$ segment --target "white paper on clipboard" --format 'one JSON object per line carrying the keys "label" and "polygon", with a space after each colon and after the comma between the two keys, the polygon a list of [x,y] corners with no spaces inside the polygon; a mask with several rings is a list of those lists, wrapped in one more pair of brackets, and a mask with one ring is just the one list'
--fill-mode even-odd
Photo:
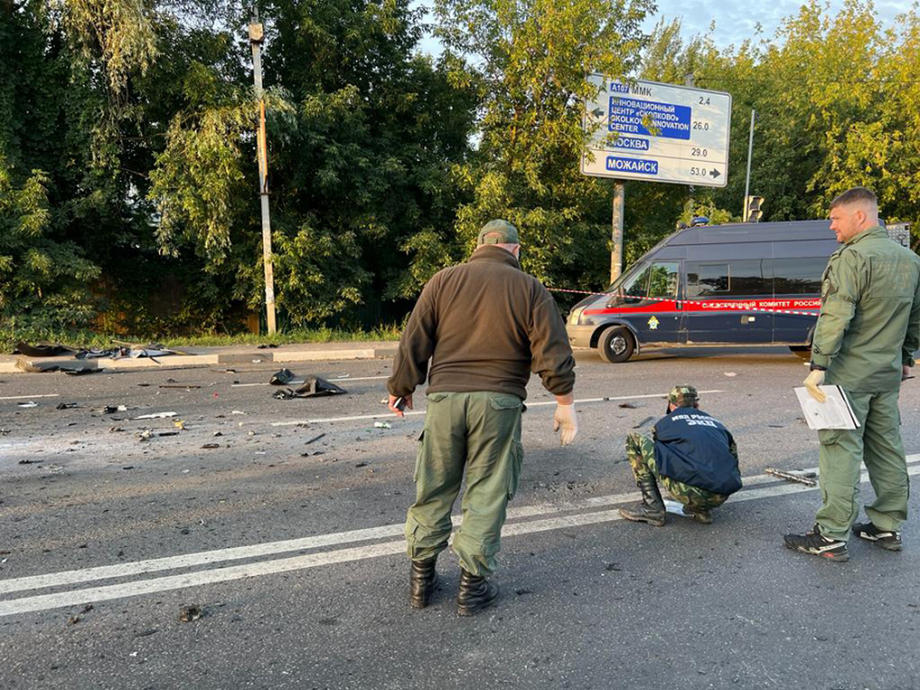
{"label": "white paper on clipboard", "polygon": [[826,394],[827,398],[824,402],[819,402],[810,395],[805,387],[795,387],[794,389],[806,421],[810,429],[814,430],[827,429],[854,429],[859,427],[859,423],[856,418],[843,390],[838,385],[823,385],[818,388]]}

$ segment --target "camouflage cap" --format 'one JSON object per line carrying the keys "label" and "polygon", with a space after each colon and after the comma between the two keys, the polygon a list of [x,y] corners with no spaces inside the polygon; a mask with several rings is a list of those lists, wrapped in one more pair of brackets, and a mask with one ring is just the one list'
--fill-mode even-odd
{"label": "camouflage cap", "polygon": [[691,407],[700,400],[698,393],[695,387],[688,385],[677,385],[672,388],[668,395],[669,402],[674,404],[679,407]]}
{"label": "camouflage cap", "polygon": [[477,242],[477,246],[481,246],[487,244],[518,244],[519,242],[517,229],[510,223],[504,220],[496,219],[490,221],[483,226],[478,235]]}

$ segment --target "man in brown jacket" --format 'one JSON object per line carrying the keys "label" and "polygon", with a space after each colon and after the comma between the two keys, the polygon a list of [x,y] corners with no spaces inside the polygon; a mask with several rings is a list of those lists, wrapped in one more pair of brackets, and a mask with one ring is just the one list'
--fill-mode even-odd
{"label": "man in brown jacket", "polygon": [[457,613],[469,616],[490,605],[497,595],[497,586],[485,578],[494,571],[507,504],[517,488],[523,453],[521,442],[521,415],[531,370],[541,376],[544,387],[557,398],[553,430],[561,430],[561,443],[570,444],[577,431],[573,394],[574,360],[561,317],[550,294],[537,279],[521,271],[518,261],[520,246],[516,228],[504,220],[492,220],[479,232],[477,248],[468,262],[440,271],[426,284],[404,330],[388,384],[390,409],[402,416],[402,405],[411,408],[414,389],[428,379],[426,419],[415,466],[416,500],[408,512],[406,525],[407,551],[412,562],[410,574],[410,604],[418,609],[427,606],[436,582],[436,557],[446,546],[452,529],[451,510],[466,472],[466,488],[461,504],[462,522],[451,544],[462,565]]}

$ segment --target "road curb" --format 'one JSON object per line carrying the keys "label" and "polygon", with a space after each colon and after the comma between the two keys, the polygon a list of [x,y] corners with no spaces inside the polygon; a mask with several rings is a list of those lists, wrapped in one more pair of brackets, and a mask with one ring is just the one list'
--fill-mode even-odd
{"label": "road curb", "polygon": [[51,357],[32,358],[21,357],[14,361],[0,361],[0,374],[43,373],[40,368],[59,366],[63,369],[104,370],[132,370],[156,367],[169,368],[181,368],[225,364],[256,363],[281,363],[334,360],[392,358],[398,349],[395,345],[384,347],[294,350],[281,350],[244,352],[230,352],[194,355],[173,355],[156,358],[121,358],[117,359],[103,358],[79,360],[73,358]]}

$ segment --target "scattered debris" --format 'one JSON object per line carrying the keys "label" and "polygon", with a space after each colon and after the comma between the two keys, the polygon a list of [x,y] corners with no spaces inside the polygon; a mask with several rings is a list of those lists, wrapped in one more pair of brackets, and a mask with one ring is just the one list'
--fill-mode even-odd
{"label": "scattered debris", "polygon": [[59,356],[75,354],[77,350],[58,344],[53,345],[49,344],[39,344],[33,345],[20,341],[16,345],[11,354],[20,354],[32,357],[44,357]]}
{"label": "scattered debris", "polygon": [[137,420],[146,419],[151,419],[166,418],[176,416],[177,413],[173,411],[166,412],[150,413],[133,418]]}
{"label": "scattered debris", "polygon": [[787,480],[804,484],[808,486],[816,486],[817,482],[815,478],[817,476],[815,472],[793,471],[785,471],[770,467],[764,469],[765,473]]}
{"label": "scattered debris", "polygon": [[162,384],[157,387],[165,389],[199,389],[202,387],[200,385],[186,384]]}
{"label": "scattered debris", "polygon": [[127,405],[118,405],[116,406],[110,405],[103,408],[103,414],[113,414],[117,412],[123,412],[128,410]]}
{"label": "scattered debris", "polygon": [[356,468],[359,468],[364,467],[368,465],[368,463],[363,461],[356,464],[355,465]]}
{"label": "scattered debris", "polygon": [[125,430],[121,427],[115,426],[113,426],[109,428],[109,432],[122,432]]}
{"label": "scattered debris", "polygon": [[75,402],[65,403],[61,402],[56,407],[57,410],[69,409],[78,408],[78,404]]}
{"label": "scattered debris", "polygon": [[620,408],[631,409],[635,409],[638,407],[636,404],[629,402],[623,402],[618,405]]}
{"label": "scattered debris", "polygon": [[181,430],[185,430],[186,429],[184,420],[175,420],[173,423],[175,427]]}
{"label": "scattered debris", "polygon": [[189,605],[183,606],[180,610],[179,619],[180,622],[190,622],[195,621],[201,618],[203,614],[201,607],[197,605]]}
{"label": "scattered debris", "polygon": [[303,385],[295,390],[288,388],[277,392],[273,394],[273,398],[280,399],[304,398],[330,396],[347,393],[347,391],[328,381],[319,377],[311,376],[305,378]]}
{"label": "scattered debris", "polygon": [[256,349],[261,349],[276,348],[279,346],[278,345],[274,343],[270,343],[266,344],[259,344]]}
{"label": "scattered debris", "polygon": [[387,422],[381,422],[379,421],[374,423],[374,427],[377,428],[388,429],[393,428],[391,424]]}
{"label": "scattered debris", "polygon": [[292,371],[286,368],[283,368],[272,375],[269,383],[272,385],[287,385],[295,380],[296,376]]}
{"label": "scattered debris", "polygon": [[247,413],[246,412],[238,410],[232,410],[231,414],[234,415],[244,415]]}
{"label": "scattered debris", "polygon": [[724,375],[728,377],[734,377],[737,375],[736,372],[724,372]]}
{"label": "scattered debris", "polygon": [[654,416],[649,416],[644,419],[640,422],[632,427],[632,428],[637,429],[642,427],[651,421],[652,421],[656,420]]}
{"label": "scattered debris", "polygon": [[24,465],[29,464],[36,464],[41,462],[37,460],[23,459],[18,461],[18,464]]}
{"label": "scattered debris", "polygon": [[213,434],[214,437],[218,437],[223,436],[223,433],[220,431],[215,431]]}
{"label": "scattered debris", "polygon": [[206,449],[216,449],[220,447],[220,444],[216,443],[206,443],[201,446],[201,448]]}
{"label": "scattered debris", "polygon": [[38,404],[33,401],[29,401],[27,402],[23,402],[17,403],[18,407],[25,408],[34,408],[38,406]]}
{"label": "scattered debris", "polygon": [[306,446],[316,441],[321,439],[326,436],[326,433],[322,433],[305,442]]}
{"label": "scattered debris", "polygon": [[158,629],[154,628],[151,628],[135,633],[134,636],[136,638],[149,636],[157,633]]}
{"label": "scattered debris", "polygon": [[179,435],[179,431],[167,430],[154,430],[145,428],[138,432],[137,437],[138,435],[139,440],[144,441],[148,440],[152,437],[160,437],[175,436]]}

